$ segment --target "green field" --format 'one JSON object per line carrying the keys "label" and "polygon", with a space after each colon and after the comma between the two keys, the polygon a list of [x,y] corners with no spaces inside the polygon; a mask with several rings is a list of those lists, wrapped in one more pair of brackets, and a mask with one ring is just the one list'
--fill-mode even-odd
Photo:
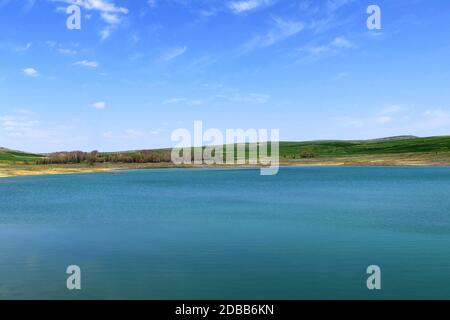
{"label": "green field", "polygon": [[[341,141],[336,140],[322,141],[294,142],[280,142],[280,159],[295,159],[312,158],[316,159],[325,158],[337,158],[365,156],[373,156],[414,154],[443,155],[450,154],[450,136],[430,137],[422,138],[407,136],[397,137],[369,140]],[[0,148],[0,160],[4,163],[12,162],[19,163],[34,163],[38,160],[46,159],[44,155],[34,154]],[[115,154],[137,154],[145,151],[123,151]],[[171,152],[168,148],[167,149],[153,150],[155,152]],[[105,153],[100,153],[100,155],[110,155],[116,153]]]}
{"label": "green field", "polygon": [[19,151],[10,150],[5,148],[0,148],[0,161],[7,162],[35,162],[35,161],[43,158],[45,156],[35,154],[27,153]]}
{"label": "green field", "polygon": [[285,158],[300,156],[304,153],[307,157],[309,154],[314,157],[334,157],[357,156],[390,155],[395,154],[426,153],[445,153],[450,152],[450,136],[443,136],[439,137],[429,137],[425,138],[409,137],[397,137],[371,140],[349,141],[323,141],[301,142],[284,142],[280,143],[280,156]]}
{"label": "green field", "polygon": [[[361,156],[381,156],[415,154],[421,155],[430,154],[450,154],[450,136],[420,138],[411,136],[400,136],[396,137],[368,140],[363,140],[345,141],[337,140],[294,142],[280,142],[280,148],[279,153],[281,159],[308,159],[356,157]],[[246,157],[248,157],[248,143],[246,146]],[[270,144],[268,149],[270,154]]]}

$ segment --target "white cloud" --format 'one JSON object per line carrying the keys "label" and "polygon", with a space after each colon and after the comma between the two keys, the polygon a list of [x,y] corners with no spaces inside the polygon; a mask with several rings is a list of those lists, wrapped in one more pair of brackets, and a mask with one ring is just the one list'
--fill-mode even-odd
{"label": "white cloud", "polygon": [[65,55],[76,55],[77,53],[77,51],[69,49],[62,48],[58,48],[58,53]]}
{"label": "white cloud", "polygon": [[251,93],[247,95],[238,95],[231,98],[232,101],[241,102],[245,102],[259,104],[263,104],[267,103],[270,98],[270,95],[257,93]]}
{"label": "white cloud", "polygon": [[115,6],[114,1],[106,0],[50,0],[56,2],[64,2],[70,4],[74,4],[79,6],[87,10],[94,10],[102,12],[127,14],[130,11],[124,7]]}
{"label": "white cloud", "polygon": [[355,0],[327,0],[326,6],[327,10],[331,12],[335,11],[348,4],[354,1]]}
{"label": "white cloud", "polygon": [[73,119],[67,119],[63,122],[54,122],[56,121],[43,122],[39,121],[31,111],[24,113],[17,109],[13,114],[0,116],[0,145],[13,147],[15,149],[33,152],[51,152],[70,149],[75,150],[84,149],[79,144],[89,141],[88,137],[79,127],[80,122]]}
{"label": "white cloud", "polygon": [[440,109],[429,109],[424,112],[425,121],[424,125],[428,128],[433,128],[431,129],[445,127],[450,125],[450,113],[448,110]]}
{"label": "white cloud", "polygon": [[28,51],[32,46],[32,42],[29,42],[23,46],[19,46],[15,47],[15,50],[18,52],[23,52],[21,53]]}
{"label": "white cloud", "polygon": [[121,139],[129,140],[138,139],[148,139],[160,134],[161,133],[157,130],[148,130],[134,129],[130,128],[125,130],[119,131],[114,131],[116,132],[110,131],[104,132],[101,134],[102,138],[107,139],[112,139],[116,140]]}
{"label": "white cloud", "polygon": [[22,70],[22,72],[25,76],[32,77],[38,77],[39,75],[38,71],[36,69],[32,68],[26,68]]}
{"label": "white cloud", "polygon": [[298,21],[287,20],[280,17],[272,17],[273,27],[264,35],[259,35],[254,37],[243,46],[243,53],[248,52],[259,47],[268,47],[293,36],[299,33],[304,29],[304,25],[302,22]]}
{"label": "white cloud", "polygon": [[357,129],[364,127],[366,124],[364,120],[350,117],[344,117],[339,119],[338,120],[338,121],[341,126],[348,127],[359,128]]}
{"label": "white cloud", "polygon": [[351,42],[343,37],[336,37],[330,42],[326,44],[320,45],[310,45],[299,49],[300,52],[306,53],[309,60],[315,60],[325,56],[333,56],[339,54],[342,50],[354,48],[356,46]]}
{"label": "white cloud", "polygon": [[331,43],[329,46],[333,48],[351,48],[354,46],[351,42],[346,39],[342,37],[336,37]]}
{"label": "white cloud", "polygon": [[269,0],[247,0],[245,1],[233,1],[229,3],[228,4],[228,5],[230,9],[233,13],[238,14],[245,12],[254,10],[263,6],[267,6],[271,4],[273,2]]}
{"label": "white cloud", "polygon": [[341,72],[334,77],[333,79],[336,80],[341,80],[349,77],[350,75],[350,73],[343,71],[345,72]]}
{"label": "white cloud", "polygon": [[117,14],[105,12],[102,12],[101,15],[102,19],[109,24],[119,24],[121,21],[122,20],[120,16]]}
{"label": "white cloud", "polygon": [[125,133],[126,137],[131,138],[137,138],[143,135],[144,134],[140,131],[133,129],[129,129],[125,130]]}
{"label": "white cloud", "polygon": [[394,114],[399,113],[405,110],[402,106],[398,105],[389,105],[381,110],[381,114],[384,115]]}
{"label": "white cloud", "polygon": [[105,109],[106,107],[106,103],[102,101],[98,101],[100,102],[96,102],[92,104],[92,108],[93,107],[96,109]]}
{"label": "white cloud", "polygon": [[312,30],[315,33],[322,33],[342,26],[353,22],[354,18],[352,15],[344,14],[343,15],[340,9],[345,6],[355,1],[353,0],[325,0],[323,1],[315,1],[313,6],[311,1],[309,5],[303,6],[303,11],[311,16],[310,22],[308,25],[308,29]]}
{"label": "white cloud", "polygon": [[99,64],[97,61],[93,61],[84,60],[76,62],[75,61],[74,65],[78,65],[90,68],[96,68],[100,65]]}
{"label": "white cloud", "polygon": [[392,120],[393,120],[391,116],[381,116],[376,118],[376,122],[380,124],[386,124],[392,122]]}
{"label": "white cloud", "polygon": [[180,98],[172,97],[174,98],[170,98],[164,101],[163,100],[163,104],[176,104],[180,103],[185,102],[189,99],[185,98]]}
{"label": "white cloud", "polygon": [[157,1],[155,0],[147,0],[147,3],[150,8],[156,8],[157,6]]}
{"label": "white cloud", "polygon": [[[32,42],[29,42],[25,44],[21,43],[20,43],[0,42],[0,50],[5,50],[9,51],[13,53],[24,54],[28,52],[31,48],[33,44]],[[1,2],[1,0],[0,0],[0,4]]]}
{"label": "white cloud", "polygon": [[384,136],[407,135],[425,136],[448,135],[450,128],[450,109],[442,108],[424,109],[416,107],[405,107],[398,105],[392,105],[384,108],[376,114],[368,115],[353,116],[343,117],[336,119],[339,125],[349,128],[359,130],[364,129],[368,134],[370,131],[372,136]]}
{"label": "white cloud", "polygon": [[163,100],[163,104],[185,104],[191,106],[200,105],[203,103],[202,101],[197,99],[192,99],[184,98],[172,97],[174,98],[170,98],[164,101]]}
{"label": "white cloud", "polygon": [[19,49],[22,51],[27,51],[31,48],[32,44],[32,42],[28,42],[26,45]]}
{"label": "white cloud", "polygon": [[187,51],[187,47],[185,46],[183,47],[177,47],[169,50],[163,54],[163,58],[161,58],[165,61],[169,61],[174,59],[182,55]]}
{"label": "white cloud", "polygon": [[210,17],[214,16],[218,13],[218,9],[214,8],[211,8],[207,9],[203,9],[199,11],[199,14],[203,17]]}
{"label": "white cloud", "polygon": [[386,125],[387,124],[392,122],[397,119],[393,117],[398,115],[398,114],[403,112],[406,109],[399,105],[389,105],[385,107],[379,112],[379,114],[374,120],[376,124]]}
{"label": "white cloud", "polygon": [[275,22],[275,28],[267,33],[266,37],[263,39],[262,44],[264,46],[270,46],[280,41],[290,37],[298,33],[303,30],[304,26],[303,22],[285,20],[279,17],[273,17],[273,21]]}
{"label": "white cloud", "polygon": [[19,109],[17,109],[16,112],[20,114],[27,115],[33,114],[33,112],[27,109],[21,108]]}
{"label": "white cloud", "polygon": [[112,32],[112,28],[108,27],[105,28],[100,31],[100,34],[101,40],[105,40],[109,38]]}
{"label": "white cloud", "polygon": [[411,132],[416,135],[427,136],[444,135],[448,135],[450,128],[450,109],[434,108],[436,109],[426,109],[418,113],[414,112],[409,113],[405,120],[402,124],[405,132]]}
{"label": "white cloud", "polygon": [[33,128],[39,124],[39,122],[30,118],[26,116],[4,116],[0,118],[0,125],[2,130],[6,132],[6,134],[10,136],[17,137],[23,136],[29,133]]}
{"label": "white cloud", "polygon": [[384,126],[394,121],[393,117],[389,115],[385,115],[376,115],[365,117],[357,118],[359,117],[343,117],[338,120],[340,125],[346,127],[354,128],[359,129],[363,128],[370,129],[376,128],[380,126]]}
{"label": "white cloud", "polygon": [[271,97],[271,96],[267,94],[257,93],[243,94],[237,93],[233,93],[235,94],[219,94],[215,96],[215,98],[228,100],[232,102],[246,103],[259,104],[264,104],[268,102]]}

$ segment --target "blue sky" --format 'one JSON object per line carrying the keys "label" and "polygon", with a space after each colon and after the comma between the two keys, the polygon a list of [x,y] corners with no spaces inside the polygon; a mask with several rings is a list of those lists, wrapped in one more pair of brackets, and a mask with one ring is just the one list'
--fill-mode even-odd
{"label": "blue sky", "polygon": [[[192,129],[194,120],[202,120],[205,128],[253,128],[280,129],[281,140],[358,139],[410,134],[422,136],[450,134],[450,2],[445,0],[370,0],[132,0],[81,0],[81,30],[69,30],[66,26],[67,15],[65,9],[73,0],[0,0],[0,146],[35,152],[66,150],[121,150],[172,146],[171,133],[176,128]],[[366,8],[371,4],[379,5],[382,13],[382,30],[368,30]]]}

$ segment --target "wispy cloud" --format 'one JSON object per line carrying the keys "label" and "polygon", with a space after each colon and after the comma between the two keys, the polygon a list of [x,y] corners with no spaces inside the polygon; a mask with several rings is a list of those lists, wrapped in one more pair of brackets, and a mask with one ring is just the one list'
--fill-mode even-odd
{"label": "wispy cloud", "polygon": [[65,55],[76,55],[77,53],[77,51],[75,50],[63,48],[59,48],[57,49],[58,53]]}
{"label": "wispy cloud", "polygon": [[22,69],[22,74],[29,77],[38,77],[40,75],[38,71],[36,69],[29,67],[31,68],[28,68]]}
{"label": "wispy cloud", "polygon": [[323,57],[336,55],[342,52],[342,50],[354,48],[356,46],[352,42],[343,37],[336,37],[330,42],[325,44],[319,45],[310,45],[303,47],[298,50],[301,53],[306,53],[306,60],[311,60],[313,61]]}
{"label": "wispy cloud", "polygon": [[15,137],[23,136],[30,132],[33,128],[39,124],[39,121],[31,119],[27,116],[4,116],[0,118],[0,125],[2,130],[6,132],[7,135]]}
{"label": "wispy cloud", "polygon": [[104,132],[101,134],[102,138],[109,139],[115,139],[113,140],[122,139],[131,140],[140,138],[142,139],[151,138],[161,133],[157,130],[152,130],[134,129],[130,128],[125,130],[115,132],[111,131]]}
{"label": "wispy cloud", "polygon": [[197,99],[181,98],[177,97],[173,97],[163,101],[163,104],[185,104],[191,106],[197,105],[201,105],[202,104],[202,100]]}
{"label": "wispy cloud", "polygon": [[120,16],[116,14],[113,13],[103,12],[101,14],[102,19],[109,24],[119,24],[121,21],[122,20]]}
{"label": "wispy cloud", "polygon": [[20,108],[15,111],[19,114],[25,115],[29,115],[33,114],[33,112],[27,109],[23,108]]}
{"label": "wispy cloud", "polygon": [[360,129],[364,128],[367,132],[379,132],[380,127],[389,135],[413,134],[426,136],[440,134],[439,132],[446,134],[450,127],[450,110],[443,108],[434,108],[426,109],[414,107],[404,107],[400,105],[394,104],[382,108],[377,112],[371,115],[361,116],[348,116],[337,119],[339,124],[344,127],[356,129]]}
{"label": "wispy cloud", "polygon": [[307,27],[309,29],[316,33],[321,33],[338,27],[352,22],[355,17],[347,14],[343,17],[340,9],[354,2],[354,0],[329,0],[325,1],[316,1],[313,8],[311,2],[309,5],[305,6],[305,10],[308,10],[311,14],[312,18]]}
{"label": "wispy cloud", "polygon": [[450,111],[444,109],[438,108],[440,109],[430,109],[425,111],[424,114],[425,121],[422,125],[428,128],[426,129],[435,129],[450,126]]}
{"label": "wispy cloud", "polygon": [[90,11],[95,11],[99,12],[101,19],[108,25],[100,30],[100,36],[103,41],[110,37],[111,34],[123,20],[124,15],[128,14],[129,12],[128,8],[119,6],[115,4],[113,0],[48,0],[54,2],[60,2],[77,5],[85,10]]}
{"label": "wispy cloud", "polygon": [[385,116],[380,116],[375,119],[376,122],[380,124],[385,124],[389,123],[393,121],[393,118],[391,116],[383,115]]}
{"label": "wispy cloud", "polygon": [[299,33],[304,29],[304,25],[302,22],[298,21],[289,20],[274,16],[271,21],[273,25],[271,29],[267,33],[263,35],[258,35],[254,37],[243,46],[243,53],[248,52],[260,47],[268,47],[273,45],[279,42],[287,39]]}
{"label": "wispy cloud", "polygon": [[94,10],[102,12],[121,14],[126,14],[130,11],[127,8],[118,6],[115,4],[113,0],[49,0],[52,2],[64,2],[64,3],[77,5],[87,10]]}
{"label": "wispy cloud", "polygon": [[345,71],[343,72],[341,72],[336,75],[335,75],[333,79],[337,81],[342,80],[349,77],[350,75],[350,73]]}
{"label": "wispy cloud", "polygon": [[[62,123],[53,121],[47,122],[41,122],[32,111],[24,109],[18,109],[11,113],[4,115],[0,115],[0,130],[1,144],[24,150],[38,152],[50,152],[58,150],[67,150],[67,143],[78,143],[87,138],[81,132],[77,121],[68,119]],[[77,146],[73,149],[79,149]]]}
{"label": "wispy cloud", "polygon": [[270,0],[247,0],[243,1],[233,1],[228,3],[228,6],[233,13],[238,14],[254,10],[258,8],[270,5],[270,4],[274,2]]}
{"label": "wispy cloud", "polygon": [[113,28],[109,27],[105,27],[107,28],[102,29],[99,34],[100,34],[101,39],[102,41],[108,39],[110,37],[113,30]]}
{"label": "wispy cloud", "polygon": [[399,105],[395,104],[394,105],[390,105],[383,108],[380,113],[383,115],[387,115],[396,114],[401,112],[405,110],[405,108]]}
{"label": "wispy cloud", "polygon": [[264,104],[268,102],[270,100],[271,96],[267,94],[257,93],[243,94],[239,93],[236,93],[232,94],[219,94],[214,97],[217,99],[224,99],[233,102],[243,103],[260,104]]}
{"label": "wispy cloud", "polygon": [[355,1],[356,0],[327,0],[326,5],[327,12],[328,11],[333,12]]}
{"label": "wispy cloud", "polygon": [[18,53],[22,54],[27,52],[32,46],[32,42],[29,42],[25,44],[4,43],[0,43],[0,49],[3,49],[14,53]]}
{"label": "wispy cloud", "polygon": [[163,54],[162,59],[165,61],[169,61],[174,59],[182,55],[187,51],[187,47],[185,46],[181,47],[179,47],[173,48],[167,51]]}
{"label": "wispy cloud", "polygon": [[29,50],[32,46],[32,42],[29,42],[23,46],[17,46],[15,49],[16,51],[21,52],[25,52]]}
{"label": "wispy cloud", "polygon": [[100,65],[99,64],[97,61],[93,61],[84,60],[76,62],[75,61],[74,65],[78,65],[90,68],[96,68]]}
{"label": "wispy cloud", "polygon": [[92,107],[96,109],[105,109],[106,107],[106,103],[102,101],[98,101],[100,102],[96,102],[92,104]]}

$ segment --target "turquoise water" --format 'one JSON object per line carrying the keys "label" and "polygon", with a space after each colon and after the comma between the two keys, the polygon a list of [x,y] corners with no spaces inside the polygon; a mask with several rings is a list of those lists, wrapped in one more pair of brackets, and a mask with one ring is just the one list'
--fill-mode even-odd
{"label": "turquoise water", "polygon": [[[450,299],[450,168],[308,167],[304,168],[282,168],[278,176],[259,176],[259,170],[248,169],[176,169],[51,176],[23,177],[0,179],[0,299],[48,298],[65,299],[101,299],[105,298],[150,299],[343,299],[351,298],[386,299],[423,298]],[[369,291],[366,287],[366,267],[373,264],[380,265],[382,272],[382,291]],[[75,264],[82,269],[82,291],[66,290],[66,267]]]}

